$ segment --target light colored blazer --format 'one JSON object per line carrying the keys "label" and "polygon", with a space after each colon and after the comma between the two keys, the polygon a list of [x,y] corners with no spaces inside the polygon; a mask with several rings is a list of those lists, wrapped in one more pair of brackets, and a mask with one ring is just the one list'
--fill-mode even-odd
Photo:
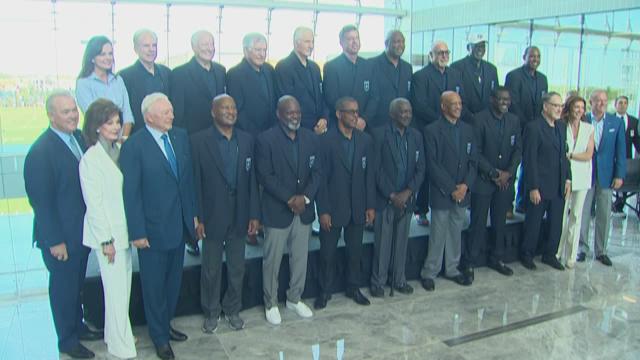
{"label": "light colored blazer", "polygon": [[[572,176],[572,191],[583,190],[587,190],[591,188],[592,182],[592,161],[584,161],[570,160]],[[579,125],[578,135],[574,142],[572,130],[570,125],[567,126],[567,145],[569,153],[581,153],[586,152],[590,137],[594,134],[594,127],[589,123],[580,120]]]}
{"label": "light colored blazer", "polygon": [[101,248],[101,243],[114,239],[114,248],[119,249],[125,249],[129,247],[129,241],[122,193],[123,177],[121,172],[100,143],[96,143],[86,151],[80,162],[79,171],[82,191],[86,205],[86,212],[84,220],[83,245],[96,249]]}

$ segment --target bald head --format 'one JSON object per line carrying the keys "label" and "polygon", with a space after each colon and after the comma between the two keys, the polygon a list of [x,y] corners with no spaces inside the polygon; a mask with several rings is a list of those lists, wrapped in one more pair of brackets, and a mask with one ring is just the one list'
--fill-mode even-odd
{"label": "bald head", "polygon": [[462,109],[462,102],[460,96],[456,92],[450,91],[445,91],[441,96],[441,110],[444,117],[448,120],[454,123],[460,118]]}

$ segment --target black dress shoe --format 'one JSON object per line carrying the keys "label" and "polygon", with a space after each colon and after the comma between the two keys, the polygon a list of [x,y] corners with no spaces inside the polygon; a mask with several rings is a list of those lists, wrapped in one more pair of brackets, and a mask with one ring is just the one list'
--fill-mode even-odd
{"label": "black dress shoe", "polygon": [[465,286],[469,286],[473,283],[472,282],[468,277],[461,273],[452,277],[445,277],[445,278],[454,282],[460,285]]}
{"label": "black dress shoe", "polygon": [[468,278],[473,282],[474,280],[474,271],[473,267],[469,266],[465,266],[461,268],[461,272]]}
{"label": "black dress shoe", "polygon": [[536,270],[536,266],[532,258],[522,258],[520,261],[521,263],[526,269],[531,270]]}
{"label": "black dress shoe", "polygon": [[193,256],[200,256],[200,250],[199,246],[197,242],[193,243],[187,243],[186,246],[188,255],[189,254]]}
{"label": "black dress shoe", "polygon": [[382,287],[374,285],[373,284],[370,288],[370,293],[372,297],[374,297],[379,298],[384,297],[384,290]]}
{"label": "black dress shoe", "polygon": [[82,334],[78,336],[78,339],[84,341],[93,341],[102,340],[104,337],[104,332],[101,330],[94,331],[90,329],[86,329],[88,330]]}
{"label": "black dress shoe", "polygon": [[322,309],[326,307],[327,303],[331,298],[331,295],[327,294],[322,294],[322,293],[315,299],[314,304],[314,308],[317,309]]}
{"label": "black dress shoe", "polygon": [[584,262],[586,259],[586,253],[582,252],[579,252],[577,256],[577,257],[576,261],[579,262]]}
{"label": "black dress shoe", "polygon": [[169,343],[166,344],[161,346],[156,347],[156,353],[159,358],[163,360],[168,360],[175,359],[175,356],[173,351]]}
{"label": "black dress shoe", "polygon": [[559,262],[555,256],[552,256],[548,257],[543,257],[542,259],[542,263],[546,264],[557,270],[559,270],[561,271],[565,269],[563,265]]}
{"label": "black dress shoe", "polygon": [[188,338],[189,337],[185,334],[177,330],[172,327],[170,327],[169,334],[172,341],[182,342],[187,340]]}
{"label": "black dress shoe", "polygon": [[596,259],[599,261],[604,265],[608,266],[612,266],[612,262],[608,256],[606,255],[601,255],[596,257]]}
{"label": "black dress shoe", "polygon": [[346,292],[346,296],[354,300],[357,304],[367,306],[365,305],[370,305],[370,301],[366,297],[359,289],[352,289],[354,290],[349,290]]}
{"label": "black dress shoe", "polygon": [[513,270],[507,266],[501,261],[498,261],[494,262],[490,262],[488,265],[489,268],[493,269],[501,274],[506,276],[510,276],[513,275]]}
{"label": "black dress shoe", "polygon": [[433,279],[428,278],[426,279],[421,279],[421,284],[423,288],[427,291],[434,291],[435,289],[435,285]]}
{"label": "black dress shoe", "polygon": [[395,290],[399,292],[400,293],[407,295],[412,294],[414,290],[409,284],[405,283],[404,284],[398,285],[396,285]]}
{"label": "black dress shoe", "polygon": [[79,342],[78,344],[68,351],[59,351],[75,359],[91,359],[95,357],[95,354],[90,350],[81,344]]}

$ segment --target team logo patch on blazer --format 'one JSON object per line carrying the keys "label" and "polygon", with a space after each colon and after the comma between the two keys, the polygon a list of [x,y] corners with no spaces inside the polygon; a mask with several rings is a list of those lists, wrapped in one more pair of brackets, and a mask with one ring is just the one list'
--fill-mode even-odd
{"label": "team logo patch on blazer", "polygon": [[247,172],[249,172],[251,168],[251,164],[252,160],[251,157],[247,157],[245,161],[245,168]]}
{"label": "team logo patch on blazer", "polygon": [[362,169],[366,169],[367,161],[367,160],[366,156],[363,156],[361,160],[362,162]]}
{"label": "team logo patch on blazer", "polygon": [[614,133],[616,131],[614,130],[616,129],[613,128],[609,129],[610,134],[611,133]]}
{"label": "team logo patch on blazer", "polygon": [[407,82],[407,91],[410,91],[411,82],[409,79]]}
{"label": "team logo patch on blazer", "polygon": [[320,93],[323,93],[323,83],[321,82],[320,81],[319,86]]}
{"label": "team logo patch on blazer", "polygon": [[515,135],[511,135],[510,140],[510,145],[513,146],[514,146],[515,142]]}
{"label": "team logo patch on blazer", "polygon": [[420,151],[418,150],[416,150],[415,155],[415,162],[419,162],[418,161],[420,153]]}
{"label": "team logo patch on blazer", "polygon": [[370,82],[369,80],[365,80],[363,83],[363,87],[365,92],[368,92],[370,88]]}
{"label": "team logo patch on blazer", "polygon": [[492,80],[491,83],[491,87],[490,87],[493,91],[495,88],[495,81]]}
{"label": "team logo patch on blazer", "polygon": [[468,155],[471,153],[472,145],[470,142],[468,143],[467,144],[466,150]]}
{"label": "team logo patch on blazer", "polygon": [[314,164],[315,160],[315,155],[311,155],[309,158],[309,168],[312,168]]}
{"label": "team logo patch on blazer", "polygon": [[635,132],[632,128],[630,131],[630,137],[635,137]]}
{"label": "team logo patch on blazer", "polygon": [[459,94],[460,92],[460,86],[456,86],[455,88],[455,92]]}

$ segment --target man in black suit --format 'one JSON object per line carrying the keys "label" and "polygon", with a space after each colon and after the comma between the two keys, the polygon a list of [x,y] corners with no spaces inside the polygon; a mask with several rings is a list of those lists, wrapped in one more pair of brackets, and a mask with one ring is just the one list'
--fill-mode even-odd
{"label": "man in black suit", "polygon": [[412,72],[412,66],[406,61],[401,58],[405,49],[405,38],[401,31],[397,30],[391,30],[387,35],[385,39],[385,51],[381,54],[371,59],[374,65],[375,82],[379,95],[379,99],[375,118],[368,122],[368,127],[371,129],[388,124],[389,110],[389,105],[392,100],[400,97],[405,98],[409,98],[409,94]]}
{"label": "man in black suit", "polygon": [[[459,94],[460,97],[464,99],[463,83],[461,74],[458,70],[447,66],[449,62],[450,52],[446,43],[442,41],[438,41],[433,44],[429,54],[430,60],[429,64],[413,74],[411,82],[411,100],[415,116],[413,126],[420,131],[441,117],[441,95],[446,91],[453,91]],[[429,186],[426,180],[418,193],[417,206],[415,213],[417,218],[418,225],[428,226],[429,222],[427,218],[427,214],[429,210]]]}
{"label": "man in black suit", "polygon": [[[257,234],[259,222],[259,194],[255,172],[254,140],[249,133],[234,128],[237,118],[237,113],[234,100],[228,95],[222,93],[214,99],[212,107],[213,125],[209,128],[194,134],[191,139],[199,223],[197,230],[197,237],[202,240],[201,289],[201,304],[205,317],[202,329],[204,333],[213,333],[216,329],[221,309],[230,327],[235,330],[244,328],[244,321],[238,316],[242,306],[242,291],[245,262],[245,236]],[[223,250],[226,255],[227,287],[221,306],[221,282]]]}
{"label": "man in black suit", "polygon": [[181,285],[184,257],[184,238],[188,236],[194,239],[197,222],[191,153],[187,131],[173,126],[173,108],[165,94],[153,93],[144,98],[141,106],[146,126],[131,136],[123,145],[120,158],[120,165],[123,175],[123,197],[129,237],[133,246],[137,248],[144,307],[150,337],[155,346],[157,356],[162,359],[174,359],[174,353],[168,341],[186,341],[188,336],[173,328],[170,322],[175,312]]}
{"label": "man in black suit", "polygon": [[[615,99],[616,116],[623,121],[625,128],[625,141],[626,146],[625,150],[627,159],[633,159],[633,149],[635,149],[636,157],[640,150],[640,134],[638,134],[638,119],[632,116],[627,113],[628,105],[628,97],[624,95],[620,95]],[[623,213],[625,203],[629,195],[625,192],[616,192],[616,199],[613,208],[614,213]]]}
{"label": "man in black suit", "polygon": [[543,217],[546,213],[548,229],[543,248],[542,262],[558,270],[564,270],[563,266],[556,257],[562,229],[564,202],[571,190],[571,173],[569,161],[567,156],[566,133],[566,123],[560,120],[563,104],[561,96],[555,92],[549,92],[542,95],[543,110],[540,116],[526,125],[523,138],[524,148],[524,159],[523,163],[528,196],[526,204],[526,212],[523,235],[520,252],[521,262],[524,267],[530,270],[535,270],[536,266],[533,261],[538,243]]}
{"label": "man in black suit", "polygon": [[[342,48],[342,54],[326,63],[323,70],[323,93],[326,104],[329,109],[335,109],[337,101],[340,97],[348,96],[357,100],[360,111],[356,128],[363,131],[367,125],[375,116],[379,97],[375,77],[373,63],[359,56],[360,45],[359,30],[353,25],[345,25],[339,33],[340,44]],[[330,111],[330,126],[336,126],[337,119],[334,113]]]}
{"label": "man in black suit", "polygon": [[357,122],[358,106],[356,99],[344,97],[337,101],[336,115],[338,119],[338,125],[320,138],[320,144],[323,151],[322,159],[324,180],[320,188],[317,205],[321,228],[320,233],[320,272],[319,281],[321,291],[314,304],[315,309],[323,309],[330,298],[336,270],[337,243],[343,230],[346,249],[347,265],[345,271],[347,282],[346,295],[361,305],[370,305],[369,301],[359,290],[361,280],[360,265],[364,224],[373,224],[375,217],[375,171],[373,167],[373,145],[371,137],[366,133],[354,130]]}
{"label": "man in black suit", "polygon": [[133,37],[134,50],[138,57],[138,60],[130,66],[120,71],[119,75],[121,76],[125,84],[129,97],[129,101],[135,121],[133,126],[132,133],[143,128],[145,123],[141,111],[141,105],[142,101],[145,96],[155,92],[160,92],[166,95],[170,95],[170,80],[171,70],[166,66],[156,63],[157,53],[157,45],[158,41],[157,36],[153,31],[146,29],[137,30]]}
{"label": "man in black suit", "polygon": [[276,122],[275,114],[277,100],[275,82],[275,73],[273,68],[270,64],[265,62],[267,53],[267,41],[263,34],[257,33],[249,33],[243,37],[244,58],[241,62],[229,70],[227,77],[228,94],[232,96],[236,103],[238,114],[237,128],[244,130],[255,137],[259,134],[273,126]]}
{"label": "man in black suit", "polygon": [[49,273],[49,297],[52,315],[58,340],[57,344],[59,351],[73,358],[87,359],[94,357],[94,353],[82,345],[78,340],[98,340],[103,338],[102,332],[91,331],[83,322],[81,291],[85,277],[89,249],[82,244],[84,214],[86,210],[81,189],[78,169],[79,161],[85,149],[84,142],[78,130],[79,114],[75,100],[69,93],[60,91],[51,94],[46,101],[46,108],[51,126],[41,134],[31,147],[25,159],[24,168],[25,189],[34,214],[33,241],[41,250],[44,263]]}
{"label": "man in black suit", "polygon": [[389,112],[391,121],[386,125],[373,130],[375,167],[377,171],[376,178],[376,216],[374,224],[374,253],[370,292],[373,297],[383,297],[390,267],[392,273],[391,288],[403,294],[411,294],[414,290],[406,281],[405,270],[410,221],[415,205],[416,193],[425,177],[425,159],[422,134],[410,126],[413,116],[410,102],[402,97],[391,101]]}
{"label": "man in black suit", "polygon": [[471,221],[463,257],[464,272],[473,281],[474,277],[473,267],[478,265],[481,250],[485,249],[487,230],[486,232],[487,216],[491,210],[491,223],[495,240],[490,252],[488,266],[502,274],[508,276],[512,275],[513,271],[504,264],[506,214],[511,206],[511,196],[515,172],[520,163],[522,155],[521,134],[519,119],[508,111],[510,103],[510,95],[508,89],[499,85],[491,92],[491,107],[475,114],[473,125],[476,137],[476,150],[478,175],[471,189]]}
{"label": "man in black suit", "polygon": [[470,125],[460,120],[462,113],[462,101],[459,95],[452,91],[445,91],[441,97],[442,118],[424,128],[427,170],[431,196],[432,220],[427,256],[420,274],[422,287],[428,291],[433,291],[435,287],[434,280],[441,271],[444,257],[445,278],[464,286],[471,285],[471,279],[465,274],[460,272],[458,268],[461,252],[461,234],[466,217],[466,210],[469,205],[469,188],[473,186],[477,173],[477,167],[475,157],[476,148],[473,130]]}
{"label": "man in black suit", "polygon": [[171,76],[170,98],[174,109],[175,120],[173,125],[186,129],[189,135],[199,131],[210,127],[212,122],[211,115],[211,104],[214,97],[226,92],[226,68],[212,60],[215,54],[214,36],[209,32],[202,30],[194,33],[191,38],[191,45],[194,55],[188,62],[173,69]]}
{"label": "man in black suit", "polygon": [[322,93],[322,80],[319,67],[310,57],[314,47],[314,35],[311,29],[304,27],[297,27],[294,32],[293,38],[294,48],[290,55],[278,62],[275,68],[277,92],[279,97],[289,95],[296,97],[301,106],[302,116],[302,127],[312,130],[317,134],[323,134],[327,129],[327,115]]}
{"label": "man in black suit", "polygon": [[[521,130],[524,131],[528,123],[539,117],[543,106],[542,96],[548,91],[547,77],[536,69],[540,66],[541,57],[539,48],[535,46],[530,46],[525,49],[523,56],[524,65],[509,72],[506,77],[505,82],[505,86],[509,89],[511,96],[511,105],[509,111],[519,117]],[[524,186],[526,174],[521,171],[517,185],[516,210],[522,213],[525,209],[525,200],[528,196],[525,192]],[[521,169],[524,168],[525,156]]]}
{"label": "man in black suit", "polygon": [[311,233],[311,224],[315,218],[314,201],[322,181],[321,152],[316,135],[308,129],[300,128],[301,114],[300,106],[294,97],[286,95],[278,100],[278,123],[258,137],[256,150],[258,179],[264,190],[262,194],[262,209],[264,228],[263,286],[266,320],[276,326],[282,322],[278,308],[278,277],[281,261],[286,248],[288,249],[290,277],[286,306],[304,318],[313,317],[313,312],[300,300],[306,280],[308,244]]}
{"label": "man in black suit", "polygon": [[482,59],[486,52],[487,41],[482,34],[476,34],[470,36],[466,44],[469,55],[451,64],[451,67],[458,70],[462,76],[463,84],[465,91],[465,105],[472,114],[476,114],[490,107],[491,97],[492,91],[499,85],[496,66]]}

